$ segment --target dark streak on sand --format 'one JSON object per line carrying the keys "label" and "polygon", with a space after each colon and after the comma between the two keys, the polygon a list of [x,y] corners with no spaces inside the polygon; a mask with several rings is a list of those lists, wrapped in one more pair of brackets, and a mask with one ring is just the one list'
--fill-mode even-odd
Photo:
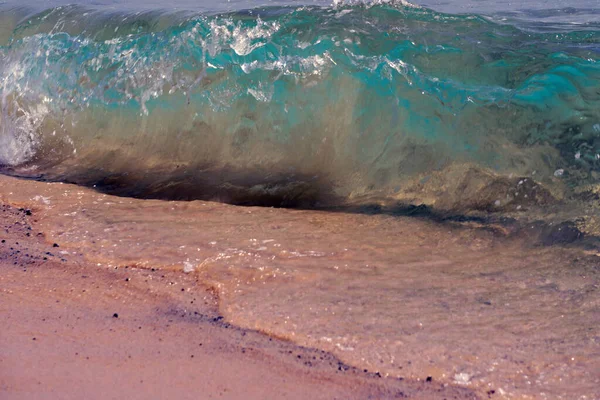
{"label": "dark streak on sand", "polygon": [[[76,398],[81,393],[98,393],[97,398],[111,397],[100,386],[127,381],[113,390],[122,398],[149,393],[155,398],[195,398],[201,391],[206,398],[224,395],[229,398],[263,398],[266,392],[278,398],[361,398],[475,399],[480,397],[467,388],[432,382],[430,376],[419,381],[400,378],[385,378],[378,372],[359,369],[346,364],[327,352],[304,347],[254,331],[233,326],[219,314],[214,293],[195,278],[171,272],[136,268],[100,268],[89,265],[77,255],[56,256],[47,250],[60,246],[44,242],[42,231],[33,237],[32,211],[1,204],[0,211],[3,238],[0,247],[0,317],[8,326],[0,336],[0,369],[4,374],[0,379],[0,398],[5,399],[21,398],[26,391],[31,398],[51,392],[55,398]],[[193,379],[181,381],[180,376],[189,372]],[[62,379],[52,374],[68,374],[68,384]],[[173,281],[183,286],[182,290],[172,290]],[[90,380],[85,377],[99,373],[104,377]],[[219,379],[232,385],[226,388],[216,383]],[[249,377],[251,383],[239,380],[240,374]],[[163,387],[171,387],[168,392],[159,392]],[[106,323],[109,317],[114,323]],[[27,343],[21,340],[25,334]]]}

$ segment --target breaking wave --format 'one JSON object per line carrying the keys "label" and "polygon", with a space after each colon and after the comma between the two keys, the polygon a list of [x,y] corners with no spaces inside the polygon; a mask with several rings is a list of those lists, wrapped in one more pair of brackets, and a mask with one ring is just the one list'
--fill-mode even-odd
{"label": "breaking wave", "polygon": [[404,2],[345,2],[326,7],[272,7],[218,14],[162,13],[112,13],[72,6],[53,8],[25,18],[15,9],[0,12],[4,27],[0,35],[0,163],[6,173],[50,180],[60,180],[90,185],[122,195],[184,199],[215,199],[241,204],[312,207],[387,201],[430,205],[443,209],[514,210],[554,203],[584,192],[589,196],[600,173],[600,27],[590,23],[573,31],[537,24],[530,26],[500,24],[480,16],[442,14]]}

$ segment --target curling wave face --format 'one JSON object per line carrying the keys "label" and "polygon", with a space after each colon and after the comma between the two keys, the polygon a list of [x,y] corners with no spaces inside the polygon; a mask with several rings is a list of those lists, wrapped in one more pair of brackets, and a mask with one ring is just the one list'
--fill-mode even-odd
{"label": "curling wave face", "polygon": [[17,9],[0,12],[4,28],[0,35],[0,163],[6,173],[93,185],[118,194],[183,199],[216,199],[237,203],[303,207],[393,200],[411,204],[427,204],[443,209],[516,210],[567,199],[592,187],[600,170],[600,27],[590,23],[576,31],[537,25],[528,27],[497,23],[479,16],[443,14],[405,3],[354,4],[347,2],[326,7],[274,7],[218,14],[163,13],[106,13],[74,6],[58,7],[24,18]]}

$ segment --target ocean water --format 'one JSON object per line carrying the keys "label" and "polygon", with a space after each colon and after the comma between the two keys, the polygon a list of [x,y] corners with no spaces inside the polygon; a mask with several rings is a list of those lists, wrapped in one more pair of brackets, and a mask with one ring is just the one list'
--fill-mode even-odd
{"label": "ocean water", "polygon": [[61,251],[80,251],[97,267],[169,268],[195,274],[218,292],[224,316],[234,323],[332,352],[351,365],[396,378],[425,379],[472,387],[485,397],[525,399],[600,399],[600,314],[598,254],[600,229],[600,10],[596,1],[463,1],[410,3],[403,1],[173,1],[68,1],[0,2],[0,172],[28,180],[1,178],[1,199],[33,207],[47,237],[61,244]]}
{"label": "ocean water", "polygon": [[[0,35],[2,120],[0,135],[0,162],[6,172],[40,179],[76,182],[122,195],[176,199],[215,199],[233,203],[299,207],[335,207],[351,205],[424,205],[463,213],[475,210],[511,212],[593,197],[600,164],[600,46],[600,29],[591,4],[579,4],[581,9],[545,9],[537,2],[531,10],[498,10],[502,5],[482,3],[455,7],[468,14],[449,14],[404,2],[285,4],[182,2],[168,9],[159,4],[118,2],[59,5],[55,3],[17,6],[10,2],[2,5],[3,31]],[[531,183],[519,193],[519,181]],[[478,7],[489,16],[472,13]]]}

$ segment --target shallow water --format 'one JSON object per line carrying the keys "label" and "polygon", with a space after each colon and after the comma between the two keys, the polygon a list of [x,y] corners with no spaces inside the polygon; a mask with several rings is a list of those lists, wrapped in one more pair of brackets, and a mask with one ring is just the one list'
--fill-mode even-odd
{"label": "shallow water", "polygon": [[597,253],[577,247],[541,246],[532,235],[513,239],[499,233],[413,218],[234,206],[208,202],[172,202],[112,197],[74,186],[1,178],[3,201],[32,208],[33,214],[48,240],[60,243],[59,252],[81,253],[98,267],[134,265],[145,268],[165,268],[198,275],[218,292],[223,313],[230,322],[332,352],[349,364],[381,374],[457,383],[477,389],[483,395],[493,389],[499,398],[576,399],[600,399],[600,273]]}

